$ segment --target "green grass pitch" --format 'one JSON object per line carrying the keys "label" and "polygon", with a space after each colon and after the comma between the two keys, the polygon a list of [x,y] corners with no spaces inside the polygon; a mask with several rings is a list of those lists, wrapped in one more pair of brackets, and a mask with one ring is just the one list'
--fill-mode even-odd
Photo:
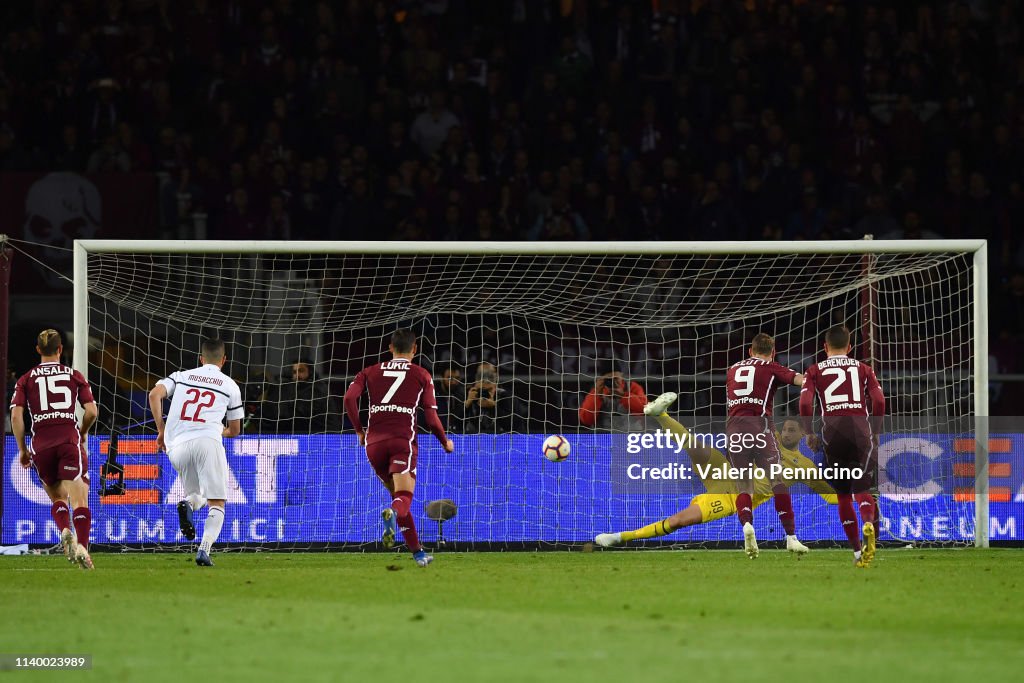
{"label": "green grass pitch", "polygon": [[218,553],[216,568],[201,571],[186,554],[96,554],[96,572],[75,570],[61,556],[0,557],[0,653],[93,654],[92,672],[0,673],[2,680],[191,681],[557,681],[835,681],[1018,681],[1024,659],[1024,550],[881,550],[872,569],[854,570],[848,552],[817,550],[799,560],[780,551],[766,551],[754,562],[738,551],[575,552],[438,554],[433,566],[419,570],[405,554],[358,554]]}

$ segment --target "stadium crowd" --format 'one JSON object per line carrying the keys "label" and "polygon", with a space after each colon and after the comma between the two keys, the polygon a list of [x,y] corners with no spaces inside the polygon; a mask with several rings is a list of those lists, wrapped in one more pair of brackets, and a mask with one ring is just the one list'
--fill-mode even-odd
{"label": "stadium crowd", "polygon": [[163,233],[196,215],[206,216],[206,236],[230,239],[754,239],[988,237],[991,249],[994,370],[1018,372],[1016,346],[1024,336],[1024,164],[1024,8],[1008,1],[870,3],[849,1],[695,0],[320,0],[42,0],[0,6],[0,170],[55,170],[160,173]]}
{"label": "stadium crowd", "polygon": [[527,0],[421,0],[296,2],[292,0],[83,0],[5,4],[0,85],[0,163],[3,169],[164,171],[210,214],[211,236],[239,238],[337,238],[385,235],[391,238],[794,238],[882,236],[990,237],[1001,263],[1022,265],[1014,227],[1024,209],[1021,168],[1024,113],[1021,8],[1010,2],[868,3],[852,2]]}

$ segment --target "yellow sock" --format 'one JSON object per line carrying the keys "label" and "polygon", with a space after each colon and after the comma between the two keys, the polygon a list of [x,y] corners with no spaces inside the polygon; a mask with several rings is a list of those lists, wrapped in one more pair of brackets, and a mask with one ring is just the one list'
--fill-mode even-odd
{"label": "yellow sock", "polygon": [[621,539],[623,542],[628,541],[658,537],[666,535],[675,531],[669,527],[667,519],[661,521],[653,523],[636,530],[621,532]]}
{"label": "yellow sock", "polygon": [[[725,456],[715,449],[708,447],[696,447],[686,449],[694,466],[707,463],[712,466],[711,472],[719,472],[728,465]],[[720,473],[716,476],[712,476],[703,482],[709,493],[720,494],[735,494],[734,483],[726,476]],[[686,427],[667,414],[663,414],[653,417],[661,427],[668,430],[680,440],[686,439],[690,433]]]}
{"label": "yellow sock", "polygon": [[660,426],[668,430],[679,438],[682,439],[686,437],[689,433],[688,429],[666,413],[664,413],[653,417]]}

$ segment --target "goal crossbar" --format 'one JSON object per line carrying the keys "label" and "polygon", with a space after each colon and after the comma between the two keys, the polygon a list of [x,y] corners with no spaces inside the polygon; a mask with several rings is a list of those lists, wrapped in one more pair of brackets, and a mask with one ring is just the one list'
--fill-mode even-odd
{"label": "goal crossbar", "polygon": [[414,242],[352,241],[237,241],[219,240],[203,241],[181,240],[154,241],[146,240],[76,240],[75,246],[89,252],[130,253],[211,253],[376,254],[531,255],[627,255],[660,254],[669,255],[810,254],[933,253],[976,253],[986,247],[986,239],[950,239],[946,240],[858,240],[778,241],[754,242],[724,241],[692,242],[671,241],[661,242],[486,242],[478,241],[452,242],[436,241]]}

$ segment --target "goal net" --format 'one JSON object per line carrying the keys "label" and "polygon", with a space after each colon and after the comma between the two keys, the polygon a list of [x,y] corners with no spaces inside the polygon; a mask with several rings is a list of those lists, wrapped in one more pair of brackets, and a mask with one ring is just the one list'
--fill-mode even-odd
{"label": "goal net", "polygon": [[[388,336],[397,327],[413,327],[419,337],[418,361],[434,374],[442,421],[453,435],[457,452],[447,455],[427,432],[419,437],[418,487],[413,507],[423,539],[501,548],[579,544],[604,531],[632,528],[670,516],[705,488],[697,476],[663,481],[636,478],[635,464],[687,463],[687,451],[631,453],[642,435],[660,428],[625,397],[590,395],[601,375],[640,396],[679,393],[670,415],[693,431],[713,430],[725,414],[724,373],[729,365],[746,357],[752,336],[761,330],[775,337],[780,362],[801,371],[820,357],[822,334],[831,325],[844,322],[854,333],[854,355],[873,364],[888,399],[889,421],[879,449],[882,539],[967,544],[975,541],[975,461],[986,457],[964,419],[985,411],[984,367],[978,365],[977,302],[984,300],[975,259],[982,242],[911,243],[901,242],[726,244],[336,244],[84,242],[78,248],[75,362],[95,388],[101,415],[91,451],[97,495],[100,464],[116,453],[93,505],[96,542],[157,547],[181,543],[174,509],[183,492],[166,455],[157,453],[145,395],[159,377],[197,365],[200,338],[217,335],[228,343],[227,371],[242,386],[246,405],[244,436],[226,442],[231,486],[223,542],[271,547],[372,546],[380,537],[380,510],[389,502],[343,417],[342,396],[356,371],[387,356]],[[834,505],[799,484],[793,488],[798,535],[807,542],[845,539]],[[742,538],[732,517],[680,530],[664,542],[708,547]],[[760,539],[782,539],[783,533],[770,503],[755,514]],[[541,444],[548,435],[565,435],[573,450],[563,462],[546,461]],[[424,518],[424,502],[453,500],[458,512],[442,526]],[[797,412],[797,389],[790,386],[776,394],[776,424]],[[52,533],[40,514],[39,538]],[[806,457],[822,460],[800,443]]]}

